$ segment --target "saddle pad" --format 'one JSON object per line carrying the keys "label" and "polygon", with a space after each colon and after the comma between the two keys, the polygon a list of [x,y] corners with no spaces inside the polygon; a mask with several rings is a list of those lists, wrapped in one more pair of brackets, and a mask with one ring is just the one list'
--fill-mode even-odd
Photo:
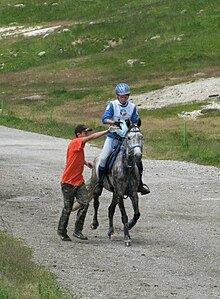
{"label": "saddle pad", "polygon": [[111,170],[117,156],[120,151],[122,143],[120,142],[117,146],[109,156],[107,160],[105,169],[106,173],[109,173]]}

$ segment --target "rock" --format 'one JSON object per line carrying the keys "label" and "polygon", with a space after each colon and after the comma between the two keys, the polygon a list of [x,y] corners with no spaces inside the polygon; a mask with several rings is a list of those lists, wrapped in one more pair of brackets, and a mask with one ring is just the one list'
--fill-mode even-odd
{"label": "rock", "polygon": [[214,102],[206,106],[202,107],[202,109],[200,110],[195,110],[191,112],[183,112],[180,114],[178,114],[179,117],[195,119],[200,116],[204,114],[215,112],[220,112],[220,104]]}
{"label": "rock", "polygon": [[139,62],[139,59],[128,59],[127,61],[127,65],[128,63],[131,67],[138,62]]}
{"label": "rock", "polygon": [[154,36],[150,38],[151,40],[160,39],[160,35],[155,35],[157,36]]}
{"label": "rock", "polygon": [[38,56],[40,56],[41,57],[45,55],[47,53],[44,51],[40,52],[39,51]]}
{"label": "rock", "polygon": [[26,6],[23,4],[17,4],[13,6],[19,8],[24,8]]}

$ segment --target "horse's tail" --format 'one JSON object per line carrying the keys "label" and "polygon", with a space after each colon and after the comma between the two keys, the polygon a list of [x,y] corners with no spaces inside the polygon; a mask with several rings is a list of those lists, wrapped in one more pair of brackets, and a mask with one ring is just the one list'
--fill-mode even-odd
{"label": "horse's tail", "polygon": [[[93,197],[94,183],[93,185],[91,181],[92,181],[91,179],[87,181],[86,184],[86,188],[88,192],[88,196],[89,202],[93,199]],[[76,201],[75,201],[73,206],[72,211],[73,212],[79,209],[81,205]]]}
{"label": "horse's tail", "polygon": [[[86,182],[86,186],[88,193],[89,202],[93,199],[94,195],[93,194],[94,188],[97,181],[96,166],[96,162],[97,164],[96,160],[98,159],[95,159],[93,167],[92,172],[91,178]],[[78,210],[80,206],[81,205],[77,202],[75,202],[72,209],[72,212]]]}

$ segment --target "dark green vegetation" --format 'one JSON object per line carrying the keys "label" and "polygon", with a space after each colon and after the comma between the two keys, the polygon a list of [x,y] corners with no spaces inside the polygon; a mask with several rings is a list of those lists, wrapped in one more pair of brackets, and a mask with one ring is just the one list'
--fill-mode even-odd
{"label": "dark green vegetation", "polygon": [[[220,5],[214,0],[167,0],[161,1],[151,0],[109,1],[105,0],[65,1],[22,1],[23,7],[15,7],[16,1],[4,1],[0,3],[0,27],[17,26],[29,27],[34,26],[52,27],[61,26],[47,36],[41,35],[33,37],[15,36],[1,39],[0,62],[0,92],[3,109],[0,124],[67,138],[72,138],[73,127],[78,123],[84,122],[96,129],[102,128],[100,118],[109,99],[113,99],[115,85],[120,81],[125,81],[132,87],[132,93],[136,94],[201,77],[219,76],[220,49]],[[174,107],[152,111],[140,111],[145,139],[145,157],[155,159],[171,159],[191,161],[203,164],[220,166],[219,147],[219,131],[220,117],[218,113],[202,117],[195,121],[188,121],[186,125],[187,131],[187,144],[184,138],[184,121],[176,115],[187,108],[189,112],[195,108],[193,104],[186,107]],[[41,56],[37,55],[41,52],[46,52]]]}
{"label": "dark green vegetation", "polygon": [[44,268],[36,266],[31,259],[32,255],[31,251],[25,245],[9,236],[3,233],[0,233],[0,253],[1,251],[0,260],[0,299],[29,299],[27,298],[35,299],[67,299],[74,298],[66,294],[58,287],[54,276],[48,273]]}

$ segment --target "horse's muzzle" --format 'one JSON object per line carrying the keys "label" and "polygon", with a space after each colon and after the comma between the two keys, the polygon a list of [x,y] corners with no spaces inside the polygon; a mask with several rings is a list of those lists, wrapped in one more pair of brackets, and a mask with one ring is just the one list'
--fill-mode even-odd
{"label": "horse's muzzle", "polygon": [[141,152],[137,152],[133,155],[135,156],[135,160],[137,160],[137,161],[142,159],[142,153]]}

